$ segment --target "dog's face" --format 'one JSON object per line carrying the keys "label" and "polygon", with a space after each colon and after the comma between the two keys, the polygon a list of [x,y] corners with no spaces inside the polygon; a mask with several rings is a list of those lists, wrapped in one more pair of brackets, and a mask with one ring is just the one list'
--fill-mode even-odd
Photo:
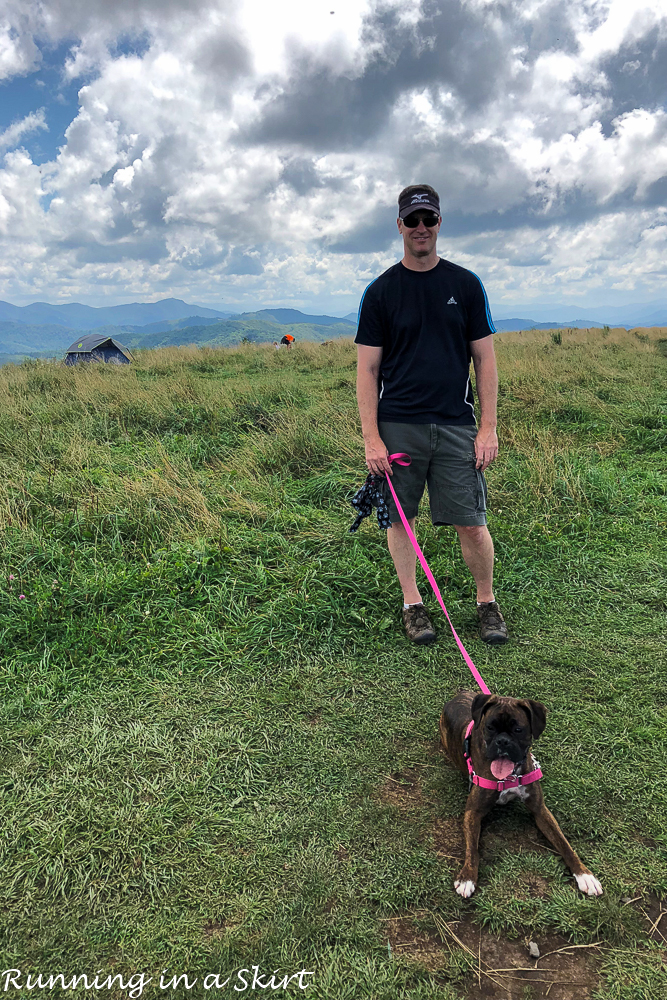
{"label": "dog's face", "polygon": [[478,694],[472,704],[472,715],[476,728],[481,731],[485,755],[490,764],[492,774],[501,781],[513,772],[515,766],[525,759],[532,743],[544,730],[546,723],[546,709],[540,702],[501,697],[496,695]]}

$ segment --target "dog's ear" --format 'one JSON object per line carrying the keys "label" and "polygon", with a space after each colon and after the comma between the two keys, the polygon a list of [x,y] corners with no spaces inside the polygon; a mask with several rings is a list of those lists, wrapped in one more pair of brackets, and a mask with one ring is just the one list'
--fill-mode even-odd
{"label": "dog's ear", "polygon": [[485,694],[481,693],[476,695],[472,703],[471,710],[472,718],[476,727],[479,728],[482,716],[486,708],[489,707],[489,701],[496,698],[496,696],[491,694]]}
{"label": "dog's ear", "polygon": [[523,700],[518,703],[527,713],[530,721],[533,738],[536,739],[542,734],[546,726],[546,721],[547,709],[542,703],[532,700]]}

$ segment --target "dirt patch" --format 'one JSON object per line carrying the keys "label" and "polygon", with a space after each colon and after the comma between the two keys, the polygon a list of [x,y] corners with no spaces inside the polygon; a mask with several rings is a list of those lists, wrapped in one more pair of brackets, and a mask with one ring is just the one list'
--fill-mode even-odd
{"label": "dirt patch", "polygon": [[[463,986],[466,1000],[551,1000],[588,1000],[599,985],[600,952],[596,947],[571,945],[563,936],[553,934],[536,936],[534,940],[542,954],[538,960],[530,957],[528,940],[509,940],[478,927],[469,920],[443,922],[438,915],[424,912],[384,920],[384,936],[389,943],[394,956],[423,966],[436,974],[455,958],[459,969],[462,961],[469,969]],[[416,926],[433,921],[433,929]]]}
{"label": "dirt patch", "polygon": [[218,940],[233,931],[241,925],[242,921],[241,915],[236,914],[225,920],[217,920],[211,919],[206,921],[203,926],[202,934],[204,941]]}
{"label": "dirt patch", "polygon": [[227,926],[224,921],[220,922],[210,920],[206,922],[203,928],[203,938],[208,941],[222,938],[227,930]]}
{"label": "dirt patch", "polygon": [[463,832],[461,819],[457,817],[452,817],[445,819],[437,819],[431,824],[430,831],[432,847],[437,856],[452,859],[462,864],[465,852]]}
{"label": "dirt patch", "polygon": [[641,916],[641,922],[649,938],[662,944],[667,944],[667,900],[660,900],[654,893],[649,893],[646,897],[632,901]]}
{"label": "dirt patch", "polygon": [[641,844],[652,849],[656,849],[658,846],[657,842],[652,838],[645,836],[638,832],[635,832],[632,838],[636,842]]}
{"label": "dirt patch", "polygon": [[521,816],[521,826],[509,826],[504,817],[492,814],[490,818],[482,824],[482,829],[480,837],[480,850],[482,855],[486,854],[490,856],[501,849],[509,849],[513,854],[532,853],[558,853],[549,847],[548,843],[536,826],[532,817],[527,814]]}
{"label": "dirt patch", "polygon": [[384,920],[384,937],[389,942],[392,953],[395,957],[419,964],[432,971],[440,969],[448,963],[449,955],[437,933],[419,930],[415,926],[412,917],[397,917]]}
{"label": "dirt patch", "polygon": [[539,898],[547,898],[551,895],[551,891],[549,883],[544,877],[534,873],[522,873],[518,879],[518,885],[524,888],[528,897]]}
{"label": "dirt patch", "polygon": [[595,947],[576,947],[559,935],[539,935],[534,938],[542,957],[536,960],[530,957],[527,940],[510,940],[480,929],[469,921],[458,921],[447,925],[461,944],[457,943],[450,934],[451,946],[461,948],[469,959],[473,981],[466,994],[467,1000],[494,1000],[500,998],[522,1000],[540,1000],[547,997],[551,1000],[587,1000],[599,984],[600,951]]}
{"label": "dirt patch", "polygon": [[388,776],[380,790],[379,795],[382,803],[398,808],[401,813],[423,808],[426,803],[422,791],[422,770],[416,766]]}

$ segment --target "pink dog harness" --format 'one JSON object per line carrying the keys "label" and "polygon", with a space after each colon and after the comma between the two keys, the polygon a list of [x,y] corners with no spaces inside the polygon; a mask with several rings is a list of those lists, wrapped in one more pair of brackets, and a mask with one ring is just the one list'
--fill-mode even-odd
{"label": "pink dog harness", "polygon": [[470,783],[486,789],[500,791],[521,787],[539,780],[543,777],[539,764],[531,754],[531,759],[536,766],[534,770],[526,774],[512,777],[502,780],[487,779],[476,774],[473,768],[470,756],[470,739],[475,720],[471,720],[466,730],[464,738],[464,755],[468,769]]}

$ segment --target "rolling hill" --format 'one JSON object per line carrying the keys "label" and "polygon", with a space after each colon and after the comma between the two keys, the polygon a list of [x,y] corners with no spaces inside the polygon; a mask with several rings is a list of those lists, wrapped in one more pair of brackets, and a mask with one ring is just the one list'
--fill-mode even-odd
{"label": "rolling hill", "polygon": [[[298,340],[306,340],[319,342],[340,337],[353,337],[354,325],[331,317],[324,317],[331,322],[326,324],[310,322],[278,322],[264,312],[255,314],[245,314],[241,317],[204,325],[200,324],[183,328],[126,337],[127,346],[137,348],[148,348],[194,344],[201,346],[231,346],[246,341],[257,343],[278,341],[288,332]],[[291,314],[297,311],[287,310]]]}
{"label": "rolling hill", "polygon": [[55,324],[46,324],[36,325],[10,321],[0,321],[0,353],[11,355],[36,356],[47,354],[56,354],[65,350],[72,342],[73,338],[76,334],[73,330],[64,326]]}

